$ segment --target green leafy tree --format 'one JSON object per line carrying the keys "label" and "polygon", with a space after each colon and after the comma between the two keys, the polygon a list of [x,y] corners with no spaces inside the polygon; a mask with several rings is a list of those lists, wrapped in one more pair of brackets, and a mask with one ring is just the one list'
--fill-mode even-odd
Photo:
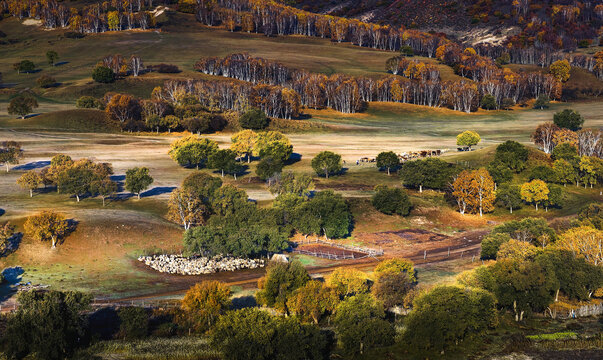
{"label": "green leafy tree", "polygon": [[316,325],[302,324],[294,317],[286,318],[271,316],[268,312],[253,308],[249,308],[236,311],[232,311],[221,317],[211,333],[211,345],[220,350],[224,360],[265,360],[280,359],[303,360],[309,359],[326,360],[330,358],[330,346],[329,341]]}
{"label": "green leafy tree", "polygon": [[[262,158],[258,164],[256,169],[256,173],[260,179],[265,181],[270,179],[281,173],[284,165],[279,159],[276,160],[272,158]],[[271,181],[269,185],[273,184]]]}
{"label": "green leafy tree", "polygon": [[116,80],[116,76],[114,72],[111,68],[103,66],[98,66],[96,67],[95,67],[92,73],[92,78],[95,82],[102,83],[112,83]]}
{"label": "green leafy tree", "polygon": [[[332,191],[328,190],[319,192],[312,198],[308,201],[303,203],[295,212],[293,225],[297,230],[307,234],[322,234],[329,238],[341,238],[348,235],[352,224],[352,216],[348,205],[340,194],[336,194]],[[300,223],[296,220],[301,217]],[[313,232],[305,232],[311,229]]]}
{"label": "green leafy tree", "polygon": [[487,169],[494,181],[498,184],[502,184],[511,181],[513,177],[514,172],[505,164],[497,161],[493,161],[488,164]]}
{"label": "green leafy tree", "polygon": [[405,190],[398,188],[391,188],[384,186],[378,186],[372,199],[372,203],[375,208],[381,212],[389,215],[394,214],[405,216],[409,215],[412,205]]}
{"label": "green leafy tree", "polygon": [[94,172],[90,169],[83,167],[79,167],[73,166],[58,174],[57,181],[57,185],[61,190],[62,192],[75,196],[78,203],[81,197],[91,191],[91,183],[96,179]]}
{"label": "green leafy tree", "polygon": [[35,69],[35,64],[29,60],[23,60],[19,62],[14,64],[13,63],[13,67],[19,74],[22,73],[26,73],[33,72]]}
{"label": "green leafy tree", "polygon": [[568,60],[564,59],[565,60],[558,60],[552,63],[549,68],[550,73],[560,82],[566,82],[570,77],[571,66]]}
{"label": "green leafy tree", "polygon": [[12,99],[9,104],[7,110],[9,114],[14,115],[19,115],[23,120],[27,114],[31,113],[33,109],[38,107],[38,102],[33,96],[25,94],[25,95],[21,94]]}
{"label": "green leafy tree", "polygon": [[497,254],[502,244],[507,242],[512,239],[509,234],[505,233],[493,233],[483,238],[481,245],[481,249],[480,258],[483,260],[494,260],[497,258]]}
{"label": "green leafy tree", "polygon": [[89,305],[92,299],[90,295],[77,292],[62,292],[51,290],[49,291],[31,291],[19,293],[18,298],[19,306],[16,311],[8,316],[3,342],[5,354],[10,358],[25,358],[29,356],[34,356],[41,359],[58,360],[64,359],[72,355],[75,350],[83,345],[86,326],[84,311],[89,309]]}
{"label": "green leafy tree", "polygon": [[571,163],[575,163],[579,162],[577,147],[572,144],[568,143],[561,143],[554,148],[550,157],[555,160],[563,159]]}
{"label": "green leafy tree", "polygon": [[550,99],[545,95],[540,95],[534,104],[533,108],[536,109],[545,109],[549,108],[550,104]]}
{"label": "green leafy tree", "polygon": [[530,172],[529,179],[530,180],[538,179],[548,183],[551,182],[555,182],[556,178],[556,175],[552,167],[547,165],[540,165],[532,168]]}
{"label": "green leafy tree", "polygon": [[356,354],[364,354],[364,352],[383,346],[391,345],[394,341],[395,331],[393,325],[385,320],[385,313],[382,304],[374,299],[370,294],[362,294],[345,299],[336,309],[334,322],[339,345],[343,352],[351,355]]}
{"label": "green leafy tree", "polygon": [[337,174],[343,169],[341,156],[332,152],[328,151],[322,151],[313,158],[311,163],[312,167],[318,175],[324,175],[328,179],[330,174]]}
{"label": "green leafy tree", "polygon": [[189,136],[173,142],[168,153],[172,159],[182,166],[195,166],[198,170],[201,165],[205,164],[210,156],[218,150],[218,145],[216,141],[205,138],[200,138],[196,136]]}
{"label": "green leafy tree", "polygon": [[76,102],[76,107],[79,108],[83,108],[87,109],[98,108],[101,106],[100,102],[95,98],[91,96],[81,96]]}
{"label": "green leafy tree", "polygon": [[456,351],[465,343],[477,340],[490,328],[495,327],[498,323],[496,307],[496,300],[489,292],[479,289],[462,288],[454,286],[439,286],[416,299],[413,305],[413,310],[406,320],[405,338],[413,352],[420,353],[422,357],[427,356],[434,357]]}
{"label": "green leafy tree", "polygon": [[239,119],[239,124],[242,128],[246,129],[259,130],[264,129],[269,125],[269,120],[265,113],[261,110],[257,109],[251,109],[241,115]]}
{"label": "green leafy tree", "polygon": [[418,188],[421,193],[424,187],[439,190],[445,189],[452,181],[452,177],[459,172],[459,168],[454,165],[437,158],[429,158],[424,160],[417,160],[405,162],[399,172],[404,185],[404,186],[412,188]]}
{"label": "green leafy tree", "polygon": [[304,286],[310,279],[309,274],[300,262],[296,261],[286,263],[284,262],[271,262],[268,267],[265,276],[257,282],[259,290],[256,294],[256,298],[259,304],[266,305],[277,309],[289,314],[288,300],[292,297],[294,291]]}
{"label": "green leafy tree", "polygon": [[562,207],[563,201],[563,192],[562,188],[556,185],[552,184],[547,184],[549,192],[547,199],[543,203],[544,208],[547,212],[549,207],[554,207],[558,208]]}
{"label": "green leafy tree", "polygon": [[372,287],[371,290],[376,299],[382,302],[386,308],[402,305],[409,291],[413,288],[414,284],[407,273],[387,273],[378,277]]}
{"label": "green leafy tree", "polygon": [[496,201],[499,206],[503,206],[510,209],[509,210],[512,214],[513,209],[517,209],[521,208],[522,204],[522,200],[520,190],[520,186],[508,184],[504,184],[499,186],[496,192]]}
{"label": "green leafy tree", "polygon": [[214,212],[215,213],[221,216],[229,215],[235,213],[239,209],[248,205],[248,196],[245,191],[229,184],[219,188],[213,192],[211,199],[211,205]]}
{"label": "green leafy tree", "polygon": [[272,183],[269,189],[272,194],[282,195],[289,194],[306,199],[309,197],[314,187],[314,183],[311,176],[307,174],[296,174],[290,171],[285,171]]}
{"label": "green leafy tree", "polygon": [[518,260],[510,260],[504,259],[498,261],[490,267],[491,272],[494,279],[493,288],[485,290],[492,291],[498,300],[500,306],[505,309],[513,312],[516,321],[522,321],[525,315],[534,312],[542,312],[546,307],[552,303],[554,294],[558,286],[558,281],[551,266],[543,266],[537,262]]}
{"label": "green leafy tree", "polygon": [[118,184],[114,181],[108,178],[98,179],[91,182],[90,187],[90,192],[97,195],[101,197],[102,201],[103,207],[105,206],[105,202],[107,198],[113,196],[118,190]]}
{"label": "green leafy tree", "polygon": [[378,168],[387,170],[388,175],[390,175],[390,170],[399,168],[400,161],[397,155],[394,152],[390,151],[388,152],[382,152],[378,154],[376,160],[376,164]]}
{"label": "green leafy tree", "polygon": [[55,66],[56,61],[59,59],[59,56],[57,52],[53,50],[50,50],[46,52],[46,58],[49,65]]}
{"label": "green leafy tree", "polygon": [[210,205],[212,199],[214,194],[222,185],[222,180],[219,178],[200,171],[195,171],[187,176],[182,183],[182,188],[193,193],[197,197],[206,205]]}
{"label": "green leafy tree", "polygon": [[473,146],[477,145],[481,140],[481,138],[477,132],[468,130],[457,135],[457,145],[462,146],[467,146],[470,148]]}
{"label": "green leafy tree", "polygon": [[208,159],[208,167],[215,169],[221,172],[221,176],[224,177],[224,173],[229,169],[233,168],[233,164],[236,163],[236,153],[228,149],[223,150],[219,150],[211,154]]}
{"label": "green leafy tree", "polygon": [[574,168],[570,162],[564,159],[559,159],[554,161],[553,165],[553,169],[555,176],[556,182],[562,183],[565,187],[567,183],[572,183],[576,181],[576,174]]}
{"label": "green leafy tree", "polygon": [[255,140],[253,151],[253,154],[262,158],[271,158],[276,160],[280,160],[284,162],[288,160],[292,154],[293,148],[289,139],[281,133],[276,131],[267,131],[259,134]]}
{"label": "green leafy tree", "polygon": [[550,227],[545,219],[541,218],[525,218],[521,220],[513,220],[497,226],[493,229],[492,234],[506,233],[512,238],[517,240],[529,242],[536,246],[540,246],[544,247],[549,242],[555,242],[557,238],[556,232]]}
{"label": "green leafy tree", "polygon": [[509,140],[497,146],[495,153],[495,157],[494,161],[507,166],[509,168],[517,173],[518,173],[525,169],[528,158],[529,153],[527,148],[523,145],[519,143],[514,141]]}
{"label": "green leafy tree", "polygon": [[484,95],[481,101],[481,107],[486,110],[496,110],[498,107],[498,105],[495,98],[491,94],[488,94]]}
{"label": "green leafy tree", "polygon": [[146,190],[155,180],[149,175],[149,169],[145,167],[136,167],[126,171],[125,182],[125,189],[133,193],[137,194],[138,199],[140,199],[142,191]]}
{"label": "green leafy tree", "polygon": [[118,314],[120,322],[119,335],[121,338],[129,340],[145,338],[148,334],[149,326],[149,319],[146,310],[140,307],[131,306],[119,309]]}
{"label": "green leafy tree", "polygon": [[581,114],[576,111],[569,109],[564,109],[564,110],[554,114],[554,124],[561,128],[565,128],[574,131],[580,130],[580,129],[584,123],[584,119]]}

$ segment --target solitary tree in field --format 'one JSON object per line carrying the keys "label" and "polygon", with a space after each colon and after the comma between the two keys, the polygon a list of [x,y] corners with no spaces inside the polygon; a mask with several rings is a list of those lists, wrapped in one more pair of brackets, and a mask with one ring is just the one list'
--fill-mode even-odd
{"label": "solitary tree in field", "polygon": [[136,167],[131,169],[127,170],[125,180],[125,188],[129,191],[137,194],[139,200],[141,192],[145,190],[152,184],[154,180],[149,174],[148,168],[144,167]]}
{"label": "solitary tree in field", "polygon": [[228,170],[233,168],[236,163],[236,154],[233,150],[225,149],[223,150],[219,150],[210,155],[208,159],[208,167],[216,169],[221,172],[221,176],[224,177],[224,173]]}
{"label": "solitary tree in field", "polygon": [[104,208],[106,198],[107,198],[115,194],[118,190],[118,184],[107,177],[107,178],[97,180],[93,181],[90,185],[90,189],[91,193],[96,194],[101,197],[103,206]]}
{"label": "solitary tree in field", "polygon": [[33,109],[38,107],[38,103],[36,99],[32,96],[28,95],[19,95],[11,100],[9,104],[7,109],[9,114],[13,115],[17,115],[24,119],[27,114],[31,113]]}
{"label": "solitary tree in field", "polygon": [[75,196],[78,203],[80,201],[80,197],[90,192],[91,184],[95,179],[95,175],[92,170],[83,166],[75,166],[65,170],[58,174],[57,179],[57,187],[60,188],[60,191]]}
{"label": "solitary tree in field", "polygon": [[218,150],[218,146],[217,142],[206,138],[200,138],[196,136],[189,136],[173,142],[168,153],[171,158],[183,166],[195,166],[199,170],[199,166],[207,162],[209,156]]}
{"label": "solitary tree in field", "polygon": [[54,250],[58,241],[64,236],[65,236],[69,228],[69,224],[64,215],[49,211],[42,211],[41,213],[28,217],[24,225],[25,232],[34,239],[40,241],[50,241]]}
{"label": "solitary tree in field", "polygon": [[92,77],[95,82],[104,83],[111,83],[115,81],[115,75],[114,71],[110,68],[103,66],[98,66],[93,70],[92,75]]}
{"label": "solitary tree in field", "polygon": [[536,179],[529,182],[523,184],[520,191],[522,199],[528,203],[534,203],[537,211],[538,209],[538,204],[548,199],[549,190],[547,185],[544,181]]}
{"label": "solitary tree in field", "polygon": [[6,172],[9,172],[9,165],[14,164],[19,164],[19,159],[22,155],[21,144],[15,141],[5,141],[0,143],[0,163],[4,164],[6,168]]}
{"label": "solitary tree in field", "polygon": [[40,175],[34,170],[30,170],[22,175],[16,182],[23,188],[29,190],[30,194],[30,197],[33,197],[33,191],[38,188],[42,181]]}
{"label": "solitary tree in field", "polygon": [[311,163],[312,167],[318,175],[324,175],[328,179],[330,174],[339,173],[342,169],[342,163],[341,156],[332,152],[328,151],[323,151],[318,154],[313,158]]}
{"label": "solitary tree in field", "polygon": [[576,111],[570,109],[566,109],[560,112],[559,112],[554,115],[554,124],[561,128],[565,128],[573,131],[577,131],[581,128],[585,121],[581,114]]}
{"label": "solitary tree in field", "polygon": [[390,174],[390,170],[396,168],[400,165],[400,161],[397,155],[392,151],[387,152],[383,152],[379,153],[376,159],[376,164],[378,168],[386,168],[389,176]]}
{"label": "solitary tree in field", "polygon": [[460,146],[467,146],[470,148],[473,146],[478,144],[481,140],[481,139],[478,133],[474,131],[471,131],[467,130],[469,131],[465,131],[457,136],[457,145]]}
{"label": "solitary tree in field", "polygon": [[23,60],[19,62],[14,64],[13,63],[13,67],[19,74],[23,72],[31,72],[35,70],[35,64],[29,60]]}
{"label": "solitary tree in field", "polygon": [[59,56],[57,52],[53,50],[51,50],[46,53],[46,58],[49,64],[53,66],[55,66],[56,61],[59,59]]}

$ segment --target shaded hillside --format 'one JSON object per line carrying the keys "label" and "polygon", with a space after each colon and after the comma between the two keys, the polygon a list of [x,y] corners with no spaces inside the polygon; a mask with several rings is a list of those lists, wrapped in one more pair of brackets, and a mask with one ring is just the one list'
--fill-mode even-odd
{"label": "shaded hillside", "polygon": [[433,29],[451,28],[460,29],[473,29],[477,27],[501,27],[518,26],[523,30],[513,41],[518,42],[533,41],[533,37],[540,41],[567,48],[577,46],[583,40],[582,46],[597,41],[597,32],[603,24],[603,5],[598,5],[594,2],[580,2],[565,0],[544,1],[540,0],[505,0],[501,1],[483,0],[419,0],[333,0],[325,2],[316,0],[296,0],[297,7],[313,12],[327,13],[332,15],[357,18],[368,21],[390,24],[410,28]]}

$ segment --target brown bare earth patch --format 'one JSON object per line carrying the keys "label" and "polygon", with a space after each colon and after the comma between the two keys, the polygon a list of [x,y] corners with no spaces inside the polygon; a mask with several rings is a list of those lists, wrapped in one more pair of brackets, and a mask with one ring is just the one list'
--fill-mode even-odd
{"label": "brown bare earth patch", "polygon": [[334,247],[322,244],[308,244],[306,245],[301,245],[295,248],[295,250],[317,253],[318,254],[331,255],[339,257],[342,256],[354,256],[354,258],[359,258],[367,255],[365,253]]}

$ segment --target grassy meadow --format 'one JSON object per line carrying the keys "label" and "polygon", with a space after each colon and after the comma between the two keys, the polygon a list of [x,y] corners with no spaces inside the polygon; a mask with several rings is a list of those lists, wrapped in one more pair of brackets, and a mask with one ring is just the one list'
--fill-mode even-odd
{"label": "grassy meadow", "polygon": [[[170,14],[159,19],[163,24],[160,30],[120,32],[89,35],[82,39],[66,39],[62,30],[46,31],[11,18],[0,21],[0,30],[19,43],[0,46],[0,68],[5,86],[0,91],[0,140],[16,140],[23,143],[24,159],[9,172],[0,171],[0,224],[9,221],[21,228],[26,217],[42,209],[51,208],[78,222],[77,228],[55,251],[45,244],[23,237],[16,251],[0,259],[0,268],[19,266],[25,270],[19,281],[46,284],[53,288],[91,291],[95,296],[119,298],[181,291],[187,284],[202,278],[167,277],[141,268],[135,259],[142,254],[162,250],[169,252],[181,252],[182,228],[166,220],[168,194],[193,170],[181,168],[167,156],[170,143],[185,134],[125,134],[100,111],[75,109],[75,100],[82,95],[101,96],[108,91],[126,92],[147,98],[154,87],[171,78],[206,78],[193,70],[194,61],[203,56],[220,56],[243,51],[297,68],[328,74],[340,73],[377,77],[385,75],[384,64],[395,53],[333,43],[328,40],[293,36],[269,38],[259,34],[235,33],[201,26],[190,15]],[[401,186],[400,178],[378,171],[373,164],[355,164],[360,157],[374,157],[381,151],[401,152],[425,149],[443,149],[445,160],[481,167],[491,160],[496,145],[510,138],[529,145],[531,132],[539,123],[551,120],[555,112],[567,107],[575,109],[584,115],[587,127],[603,127],[603,101],[571,103],[556,103],[543,111],[517,107],[510,111],[480,111],[471,114],[404,104],[371,103],[363,114],[343,114],[330,110],[306,110],[308,130],[297,130],[285,121],[276,121],[272,126],[287,132],[299,160],[287,165],[286,170],[314,174],[317,190],[332,189],[348,198],[355,219],[354,230],[349,238],[341,241],[375,247],[375,239],[384,232],[415,228],[456,236],[472,229],[486,229],[505,220],[527,216],[561,217],[570,216],[587,203],[601,200],[598,189],[567,187],[564,208],[537,212],[527,205],[511,214],[500,208],[482,218],[474,215],[461,216],[444,198],[443,193],[409,191],[414,207],[409,217],[389,216],[377,212],[369,202],[375,185]],[[122,181],[126,170],[135,166],[147,166],[155,181],[140,201],[123,192],[103,208],[100,199],[84,199],[78,203],[67,195],[41,190],[31,198],[15,182],[26,170],[43,168],[58,153],[112,163],[117,181]],[[102,56],[115,53],[141,56],[146,64],[170,63],[178,65],[183,72],[177,74],[152,73],[107,84],[93,83],[89,73]],[[324,149],[339,153],[345,161],[345,174],[327,179],[316,177],[310,166],[311,158]],[[256,162],[252,162],[245,175],[236,180],[226,176],[223,181],[240,187],[262,206],[269,206],[273,198],[265,184],[255,177]],[[6,106],[13,95],[24,89],[33,89],[40,104],[33,116],[18,120],[7,114]],[[464,260],[442,264],[421,265],[422,279],[427,285],[450,280],[460,271],[474,265]],[[462,154],[456,151],[456,134],[469,129],[477,131],[483,137],[477,151]],[[41,71],[33,74],[16,74],[11,64],[24,59],[32,60]],[[61,86],[41,90],[34,81],[43,73],[55,77]],[[390,249],[400,256],[421,251],[423,245],[408,242],[398,249]],[[303,263],[312,267],[327,267],[339,264],[299,255]],[[52,48],[59,53],[61,65],[51,66],[46,63],[45,53]],[[229,146],[231,132],[208,134],[224,148]],[[416,58],[439,66],[445,80],[455,77],[451,68],[438,64],[435,59]],[[577,71],[572,84],[592,81],[592,74]],[[4,288],[0,293],[0,302],[7,293]],[[112,344],[110,349],[119,349],[120,344]]]}

